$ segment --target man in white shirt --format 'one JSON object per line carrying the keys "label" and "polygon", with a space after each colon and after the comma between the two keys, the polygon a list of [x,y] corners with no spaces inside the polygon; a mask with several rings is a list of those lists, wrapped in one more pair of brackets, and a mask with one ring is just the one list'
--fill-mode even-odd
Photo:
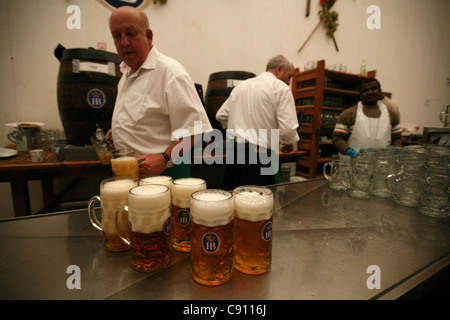
{"label": "man in white shirt", "polygon": [[[297,130],[299,125],[293,96],[290,87],[290,83],[295,67],[282,55],[270,59],[264,72],[257,77],[246,80],[234,88],[229,97],[217,112],[216,118],[227,131],[227,139],[233,139],[237,142],[234,165],[227,165],[225,176],[224,187],[230,189],[243,184],[252,184],[265,185],[279,182],[277,153],[280,142],[285,145],[291,145],[299,140]],[[269,164],[260,162],[252,164],[252,153],[257,153],[259,161],[262,153],[267,152],[275,163],[273,171],[269,174],[264,174],[262,168],[267,168]],[[245,144],[245,165],[238,163],[242,159],[240,143]]]}
{"label": "man in white shirt", "polygon": [[[206,113],[191,78],[182,65],[173,59],[160,53],[153,44],[153,33],[149,26],[147,15],[133,7],[124,6],[117,9],[111,14],[109,24],[117,51],[123,61],[120,66],[123,75],[118,85],[118,92],[112,119],[111,129],[107,134],[107,139],[112,139],[117,150],[134,150],[142,161],[140,165],[140,177],[153,176],[161,174],[170,175],[174,178],[190,176],[190,168],[188,164],[177,165],[173,166],[173,162],[183,155],[178,152],[171,153],[176,145],[189,138],[189,146],[194,145],[194,132],[200,138],[202,133],[212,130]],[[174,136],[174,132],[181,129],[185,136]]]}

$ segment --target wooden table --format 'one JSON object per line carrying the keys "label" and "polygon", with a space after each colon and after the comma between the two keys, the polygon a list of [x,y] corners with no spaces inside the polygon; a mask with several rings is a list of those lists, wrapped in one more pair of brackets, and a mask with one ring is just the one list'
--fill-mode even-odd
{"label": "wooden table", "polygon": [[[32,163],[28,154],[24,155],[18,155],[13,157],[0,159],[0,182],[9,182],[11,186],[14,210],[15,217],[31,215],[31,211],[28,186],[28,181],[35,180],[40,180],[42,185],[42,194],[44,206],[38,213],[46,213],[58,202],[57,200],[62,196],[54,194],[53,185],[53,179],[62,178],[77,178],[112,175],[112,173],[110,165],[101,164],[101,161],[73,161],[53,162],[52,152],[45,150],[45,161],[42,163]],[[303,151],[296,151],[288,153],[280,153],[280,162],[286,162],[297,158],[307,152]],[[15,145],[11,145],[6,148],[15,148]],[[198,165],[204,169],[205,164]],[[213,166],[207,166],[213,169],[216,168]]]}
{"label": "wooden table", "polygon": [[[111,175],[111,166],[103,164],[99,161],[72,161],[54,162],[51,151],[45,151],[46,160],[42,163],[32,163],[28,154],[24,155],[19,155],[8,158],[0,159],[0,182],[9,182],[11,187],[15,217],[31,215],[31,211],[28,186],[28,181],[35,180],[41,180],[44,206],[40,212],[45,212],[57,203],[58,196],[54,195],[53,184],[53,179],[60,178],[76,178]],[[6,148],[13,148],[13,146],[9,146]]]}

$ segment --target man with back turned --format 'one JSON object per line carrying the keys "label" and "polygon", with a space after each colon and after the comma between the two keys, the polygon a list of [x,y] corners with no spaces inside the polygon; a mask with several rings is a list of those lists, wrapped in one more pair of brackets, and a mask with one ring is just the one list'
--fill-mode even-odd
{"label": "man with back turned", "polygon": [[[107,139],[113,140],[117,150],[134,150],[142,162],[140,166],[140,176],[171,175],[174,179],[190,176],[190,165],[184,163],[177,165],[172,165],[181,154],[172,154],[172,149],[185,139],[189,139],[190,146],[194,144],[194,133],[204,133],[212,129],[203,106],[191,78],[182,65],[173,59],[159,52],[153,42],[153,33],[149,26],[147,15],[134,7],[124,6],[115,10],[111,15],[109,25],[117,51],[123,61],[120,66],[123,74],[118,86],[118,92],[112,119],[112,128],[107,134]],[[179,128],[191,136],[173,136],[172,133]]]}
{"label": "man with back turned", "polygon": [[[227,139],[234,139],[229,135],[234,135],[235,142],[234,159],[233,164],[227,164],[225,171],[224,188],[229,189],[245,184],[261,185],[275,184],[279,182],[278,173],[279,166],[277,153],[279,149],[279,143],[290,146],[299,140],[297,129],[299,125],[293,96],[289,85],[294,71],[294,66],[284,56],[280,55],[269,60],[265,72],[254,78],[249,79],[242,82],[234,88],[229,97],[217,112],[216,118],[227,131]],[[239,164],[240,153],[241,150],[245,150],[245,163]],[[260,161],[262,154],[266,154],[271,160],[269,164]],[[279,140],[274,141],[272,133],[278,131]],[[251,161],[252,155],[258,154],[256,163]],[[268,170],[263,169],[270,169],[271,173],[267,175]]]}

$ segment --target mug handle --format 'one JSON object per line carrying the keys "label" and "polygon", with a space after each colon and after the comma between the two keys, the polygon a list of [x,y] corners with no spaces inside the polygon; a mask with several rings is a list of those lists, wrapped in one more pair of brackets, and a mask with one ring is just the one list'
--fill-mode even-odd
{"label": "mug handle", "polygon": [[126,232],[122,232],[120,229],[119,217],[122,216],[126,215],[127,216],[123,217],[125,221],[128,221],[128,207],[127,205],[123,205],[118,207],[115,213],[115,223],[118,235],[121,239],[122,241],[128,245],[130,245],[131,244],[130,239],[130,234]]}
{"label": "mug handle", "polygon": [[[331,181],[331,177],[333,173],[332,170],[333,172],[332,163],[330,162],[328,162],[324,164],[323,169],[323,173],[325,178],[329,181]],[[327,169],[328,165],[330,168],[330,175],[327,174]]]}
{"label": "mug handle", "polygon": [[101,231],[102,231],[102,225],[101,221],[99,221],[97,216],[96,213],[95,205],[97,202],[100,203],[100,195],[99,197],[98,195],[91,198],[88,204],[88,213],[91,224],[97,229]]}
{"label": "mug handle", "polygon": [[388,175],[385,181],[385,187],[390,193],[395,194],[396,194],[396,183],[400,181],[401,181],[401,176],[399,176],[396,174],[391,174],[389,175]]}
{"label": "mug handle", "polygon": [[446,119],[447,115],[446,111],[441,111],[440,116],[440,121],[444,123],[446,122]]}
{"label": "mug handle", "polygon": [[16,143],[16,131],[12,131],[14,132],[10,132],[7,137],[9,141],[14,142],[12,143]]}

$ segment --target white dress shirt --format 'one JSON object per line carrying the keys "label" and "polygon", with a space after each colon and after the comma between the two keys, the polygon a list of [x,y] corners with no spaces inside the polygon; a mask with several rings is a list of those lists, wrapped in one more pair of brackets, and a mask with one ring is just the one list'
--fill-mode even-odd
{"label": "white dress shirt", "polygon": [[[138,156],[146,154],[155,154],[164,152],[169,145],[180,138],[213,130],[209,120],[190,76],[181,64],[173,59],[162,54],[153,46],[145,62],[136,72],[129,76],[130,67],[122,62],[120,67],[123,74],[118,85],[118,92],[112,118],[112,130],[113,138],[116,149],[134,150]],[[172,133],[178,129],[184,129],[184,135],[173,136]]]}
{"label": "white dress shirt", "polygon": [[[278,145],[271,144],[271,129],[279,129],[279,141],[284,144],[292,144],[298,141],[299,137],[297,133],[298,122],[294,98],[289,86],[280,80],[273,74],[269,72],[264,72],[257,77],[246,80],[242,82],[234,88],[229,97],[217,112],[216,118],[227,131],[227,137],[231,139],[233,134],[236,138],[245,140],[251,143],[278,150]],[[262,129],[267,131],[260,131]]]}

